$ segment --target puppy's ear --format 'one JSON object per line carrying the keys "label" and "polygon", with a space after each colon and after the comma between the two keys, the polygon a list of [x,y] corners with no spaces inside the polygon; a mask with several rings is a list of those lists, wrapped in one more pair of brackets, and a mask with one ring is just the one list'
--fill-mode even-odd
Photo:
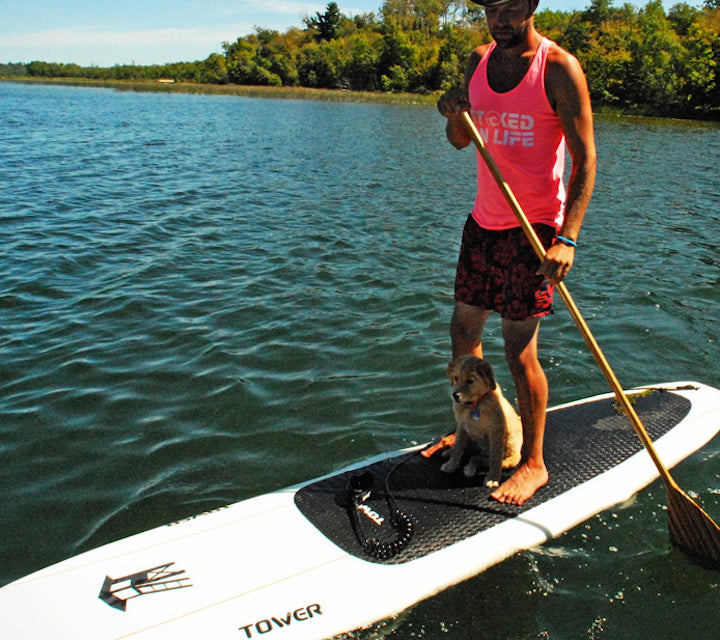
{"label": "puppy's ear", "polygon": [[452,384],[452,381],[454,373],[454,361],[450,361],[447,367],[446,374],[451,384]]}
{"label": "puppy's ear", "polygon": [[496,390],[497,384],[494,376],[494,372],[490,364],[486,360],[480,359],[476,364],[475,370],[477,374],[481,376],[486,382],[490,390]]}

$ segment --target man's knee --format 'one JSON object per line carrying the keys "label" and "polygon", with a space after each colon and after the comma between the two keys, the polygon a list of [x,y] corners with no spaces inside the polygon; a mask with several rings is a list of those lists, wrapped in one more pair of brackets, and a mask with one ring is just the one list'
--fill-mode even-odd
{"label": "man's knee", "polygon": [[454,323],[471,328],[477,328],[482,329],[490,312],[484,309],[460,301],[456,301],[453,312],[452,321]]}
{"label": "man's knee", "polygon": [[457,301],[451,321],[450,328],[453,350],[453,357],[470,353],[482,358],[481,339],[486,320],[489,312]]}

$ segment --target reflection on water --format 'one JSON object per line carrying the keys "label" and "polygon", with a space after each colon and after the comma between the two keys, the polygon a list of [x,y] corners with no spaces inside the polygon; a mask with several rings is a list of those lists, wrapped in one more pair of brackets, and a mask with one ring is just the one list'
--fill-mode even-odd
{"label": "reflection on water", "polygon": [[[1,84],[0,222],[4,241],[0,294],[0,476],[5,494],[0,545],[0,584],[109,540],[316,476],[364,457],[433,438],[453,425],[445,380],[454,263],[463,223],[473,198],[473,152],[457,152],[444,142],[441,120],[433,108],[254,100],[234,97],[117,93],[105,90]],[[597,124],[600,164],[597,189],[580,240],[577,265],[567,284],[621,381],[628,386],[668,380],[695,379],[718,386],[718,265],[720,128],[602,119]],[[696,569],[668,547],[661,488],[655,485],[630,503],[589,521],[541,549],[528,551],[366,633],[362,637],[538,638],[673,636],[713,637],[714,625],[706,615],[717,586],[715,576]],[[541,346],[554,404],[605,391],[607,386],[559,299],[557,312],[542,327]],[[678,481],[698,492],[712,514],[720,514],[718,450],[714,444],[677,469]],[[497,322],[489,327],[486,349],[505,388],[510,389]]]}

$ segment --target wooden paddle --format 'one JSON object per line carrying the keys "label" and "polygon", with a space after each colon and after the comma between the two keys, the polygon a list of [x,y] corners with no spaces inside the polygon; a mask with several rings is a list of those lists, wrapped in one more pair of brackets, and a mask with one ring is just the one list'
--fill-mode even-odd
{"label": "wooden paddle", "polygon": [[[617,399],[667,486],[668,500],[668,527],[672,543],[695,561],[708,568],[720,569],[720,528],[676,483],[659,457],[645,428],[607,361],[564,283],[560,282],[556,287],[569,310],[582,335],[614,392]],[[462,111],[462,119],[478,150],[520,223],[534,250],[541,261],[545,258],[545,250],[509,186],[503,178],[468,112]]]}

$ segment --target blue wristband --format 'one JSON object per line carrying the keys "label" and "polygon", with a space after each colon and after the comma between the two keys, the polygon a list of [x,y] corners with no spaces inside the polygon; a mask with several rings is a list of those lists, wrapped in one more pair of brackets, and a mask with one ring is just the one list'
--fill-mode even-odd
{"label": "blue wristband", "polygon": [[563,236],[557,235],[557,240],[569,246],[573,246],[571,247],[576,248],[578,246],[576,242],[567,238]]}

